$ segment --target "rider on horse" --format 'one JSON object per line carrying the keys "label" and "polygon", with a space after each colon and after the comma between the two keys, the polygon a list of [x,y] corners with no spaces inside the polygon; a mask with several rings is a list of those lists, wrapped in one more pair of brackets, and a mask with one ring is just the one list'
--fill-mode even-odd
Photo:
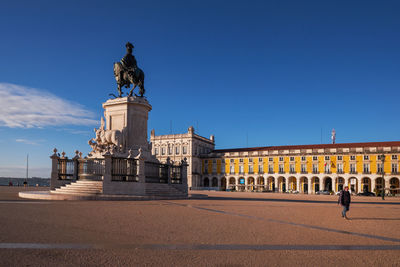
{"label": "rider on horse", "polygon": [[[137,62],[135,58],[132,54],[132,52],[134,47],[129,41],[126,45],[126,49],[127,53],[126,54],[120,61],[122,65],[126,72],[130,72],[133,74],[137,69]],[[120,78],[122,81],[123,77],[123,72],[120,72]]]}

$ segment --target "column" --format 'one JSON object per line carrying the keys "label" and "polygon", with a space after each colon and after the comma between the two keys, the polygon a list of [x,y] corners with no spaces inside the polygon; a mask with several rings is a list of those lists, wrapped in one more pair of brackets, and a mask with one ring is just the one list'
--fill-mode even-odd
{"label": "column", "polygon": [[337,178],[332,178],[332,190],[335,194],[337,191],[336,185],[337,183],[336,182]]}
{"label": "column", "polygon": [[279,192],[278,182],[278,178],[276,177],[274,177],[275,192]]}
{"label": "column", "polygon": [[296,189],[299,193],[300,191],[300,178],[298,178],[296,179],[297,185],[296,184],[297,187]]}
{"label": "column", "polygon": [[361,184],[361,180],[362,178],[357,177],[357,192],[355,193],[359,193],[362,192]]}
{"label": "column", "polygon": [[371,192],[377,193],[375,191],[376,183],[375,179],[372,179],[371,177],[371,190],[370,188]]}
{"label": "column", "polygon": [[308,195],[309,194],[311,194],[312,185],[311,181],[312,182],[310,178],[306,178],[307,182]]}

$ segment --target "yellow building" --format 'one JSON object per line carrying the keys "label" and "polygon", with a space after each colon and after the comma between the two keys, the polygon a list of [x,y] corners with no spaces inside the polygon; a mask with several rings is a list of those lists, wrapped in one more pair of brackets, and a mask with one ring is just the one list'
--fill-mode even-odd
{"label": "yellow building", "polygon": [[354,143],[309,145],[260,147],[216,150],[201,156],[201,188],[223,190],[295,192],[313,194],[321,191],[338,192],[347,184],[353,193],[368,192],[380,192],[382,187],[386,188],[386,193],[395,194],[400,193],[399,186],[399,180],[400,176],[398,171],[400,148],[400,142],[388,142]]}

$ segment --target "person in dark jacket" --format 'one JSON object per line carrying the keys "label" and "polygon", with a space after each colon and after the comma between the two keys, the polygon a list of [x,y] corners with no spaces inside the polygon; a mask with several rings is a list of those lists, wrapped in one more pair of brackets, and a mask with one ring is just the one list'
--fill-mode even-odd
{"label": "person in dark jacket", "polygon": [[345,189],[341,191],[339,196],[338,203],[339,204],[343,207],[342,216],[343,218],[348,219],[347,215],[346,217],[346,212],[349,211],[349,207],[351,202],[351,198],[348,185],[343,188]]}

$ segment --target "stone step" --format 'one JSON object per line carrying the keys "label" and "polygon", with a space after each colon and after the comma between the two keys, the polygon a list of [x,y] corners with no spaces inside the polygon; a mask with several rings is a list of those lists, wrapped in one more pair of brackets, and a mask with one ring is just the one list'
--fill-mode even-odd
{"label": "stone step", "polygon": [[72,195],[76,195],[89,196],[102,194],[100,192],[94,193],[79,192],[69,191],[53,191],[52,189],[51,193],[53,194]]}
{"label": "stone step", "polygon": [[94,186],[90,186],[78,185],[66,185],[65,188],[77,188],[75,189],[84,188],[91,188],[98,189],[102,189],[102,186],[96,186],[98,185]]}
{"label": "stone step", "polygon": [[103,190],[99,189],[93,189],[89,188],[85,189],[79,189],[63,188],[58,188],[53,191],[55,191],[62,192],[60,191],[67,192],[71,192],[69,191],[78,192],[92,192],[97,193],[95,192],[100,192]]}
{"label": "stone step", "polygon": [[100,181],[82,181],[80,180],[75,182],[50,191],[51,193],[56,194],[77,195],[88,196],[101,194],[102,192],[102,182]]}

